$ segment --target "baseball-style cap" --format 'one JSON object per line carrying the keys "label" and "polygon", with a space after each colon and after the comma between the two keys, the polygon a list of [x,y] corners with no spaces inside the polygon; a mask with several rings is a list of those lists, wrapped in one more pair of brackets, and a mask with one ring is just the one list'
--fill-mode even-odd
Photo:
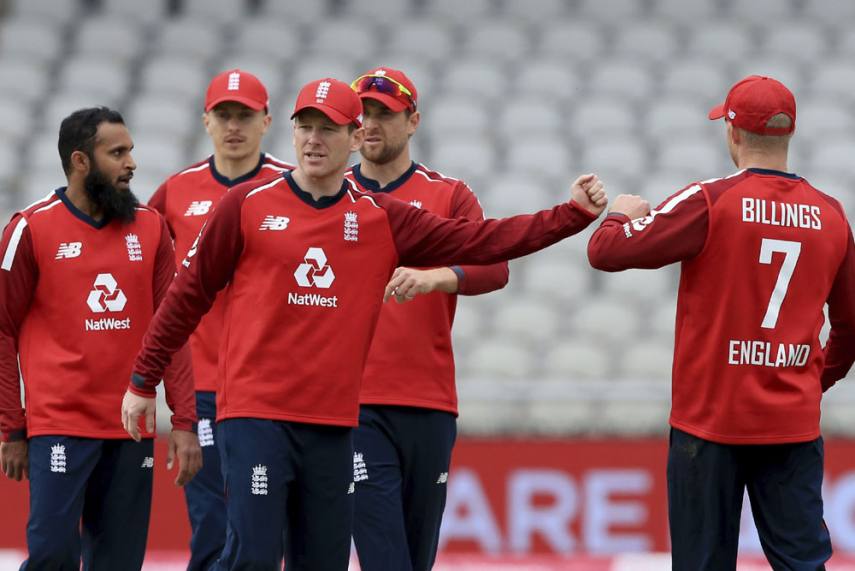
{"label": "baseball-style cap", "polygon": [[[772,78],[764,76],[753,75],[745,78],[735,84],[730,90],[723,104],[716,106],[709,111],[709,119],[716,120],[724,117],[736,127],[761,135],[785,135],[794,132],[796,117],[796,104],[792,92],[780,82]],[[775,128],[765,126],[770,118],[781,113],[787,115],[792,121],[790,128]]]}
{"label": "baseball-style cap", "polygon": [[302,87],[297,97],[294,110],[291,116],[292,120],[300,112],[309,107],[320,111],[337,124],[344,125],[352,123],[358,127],[362,127],[362,114],[363,110],[361,99],[351,87],[341,81],[331,78],[325,78],[308,83]]}
{"label": "baseball-style cap", "polygon": [[375,99],[396,113],[408,109],[416,111],[418,94],[414,84],[402,71],[387,67],[378,67],[360,76],[354,80],[351,86],[359,95],[363,99]]}
{"label": "baseball-style cap", "polygon": [[241,103],[256,111],[266,109],[269,105],[269,98],[266,88],[256,76],[248,72],[238,69],[232,69],[221,73],[214,77],[210,83],[206,92],[205,107],[206,113],[221,102],[232,101]]}

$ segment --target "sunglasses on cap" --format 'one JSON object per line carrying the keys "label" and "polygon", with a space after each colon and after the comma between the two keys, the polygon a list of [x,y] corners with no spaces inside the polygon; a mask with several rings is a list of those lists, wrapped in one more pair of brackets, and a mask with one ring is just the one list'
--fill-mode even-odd
{"label": "sunglasses on cap", "polygon": [[398,98],[405,97],[408,101],[408,105],[412,111],[416,111],[416,104],[413,98],[412,92],[403,84],[385,75],[370,74],[366,74],[355,79],[351,84],[351,88],[359,94],[372,90]]}

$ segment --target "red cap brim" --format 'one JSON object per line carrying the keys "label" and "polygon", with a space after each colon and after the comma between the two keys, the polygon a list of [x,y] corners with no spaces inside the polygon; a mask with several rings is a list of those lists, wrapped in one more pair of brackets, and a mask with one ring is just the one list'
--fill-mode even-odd
{"label": "red cap brim", "polygon": [[715,120],[723,118],[725,115],[725,104],[715,105],[709,112],[708,117],[711,120]]}
{"label": "red cap brim", "polygon": [[291,118],[292,119],[303,110],[311,108],[320,111],[336,124],[341,125],[346,125],[352,123],[356,124],[360,128],[362,123],[357,119],[350,118],[337,110],[325,105],[313,103],[304,105],[298,108],[292,113]]}
{"label": "red cap brim", "polygon": [[266,105],[255,100],[239,96],[224,96],[207,103],[206,105],[205,112],[209,111],[219,104],[225,102],[236,102],[244,105],[255,111],[258,111],[266,108]]}
{"label": "red cap brim", "polygon": [[360,99],[373,99],[379,102],[388,108],[393,112],[397,113],[409,108],[410,105],[390,95],[374,91],[367,91],[360,94]]}

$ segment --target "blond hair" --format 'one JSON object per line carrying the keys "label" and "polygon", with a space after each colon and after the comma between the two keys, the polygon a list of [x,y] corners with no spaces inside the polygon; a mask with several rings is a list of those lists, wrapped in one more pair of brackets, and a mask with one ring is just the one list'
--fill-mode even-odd
{"label": "blond hair", "polygon": [[[753,149],[768,151],[774,151],[787,150],[792,133],[781,135],[766,135],[755,133],[740,129],[745,145]],[[783,113],[779,113],[771,117],[767,122],[765,128],[784,129],[788,129],[792,127],[793,121],[789,116]]]}

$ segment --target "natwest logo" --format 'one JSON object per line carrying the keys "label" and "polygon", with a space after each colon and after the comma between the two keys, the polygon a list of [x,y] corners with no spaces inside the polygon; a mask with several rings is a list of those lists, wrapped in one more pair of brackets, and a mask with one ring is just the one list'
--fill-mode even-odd
{"label": "natwest logo", "polygon": [[302,287],[314,287],[325,289],[331,286],[335,278],[333,271],[331,266],[327,265],[327,259],[323,249],[315,247],[310,247],[307,251],[304,257],[304,263],[300,264],[294,274],[297,283]]}
{"label": "natwest logo", "polygon": [[87,304],[92,312],[96,313],[113,312],[119,312],[123,310],[127,300],[122,290],[118,288],[118,285],[114,277],[108,273],[98,274],[94,282],[94,288],[89,294],[87,300]]}
{"label": "natwest logo", "polygon": [[126,330],[131,329],[131,319],[129,318],[122,319],[110,318],[102,318],[98,319],[85,319],[85,331],[103,331]]}

